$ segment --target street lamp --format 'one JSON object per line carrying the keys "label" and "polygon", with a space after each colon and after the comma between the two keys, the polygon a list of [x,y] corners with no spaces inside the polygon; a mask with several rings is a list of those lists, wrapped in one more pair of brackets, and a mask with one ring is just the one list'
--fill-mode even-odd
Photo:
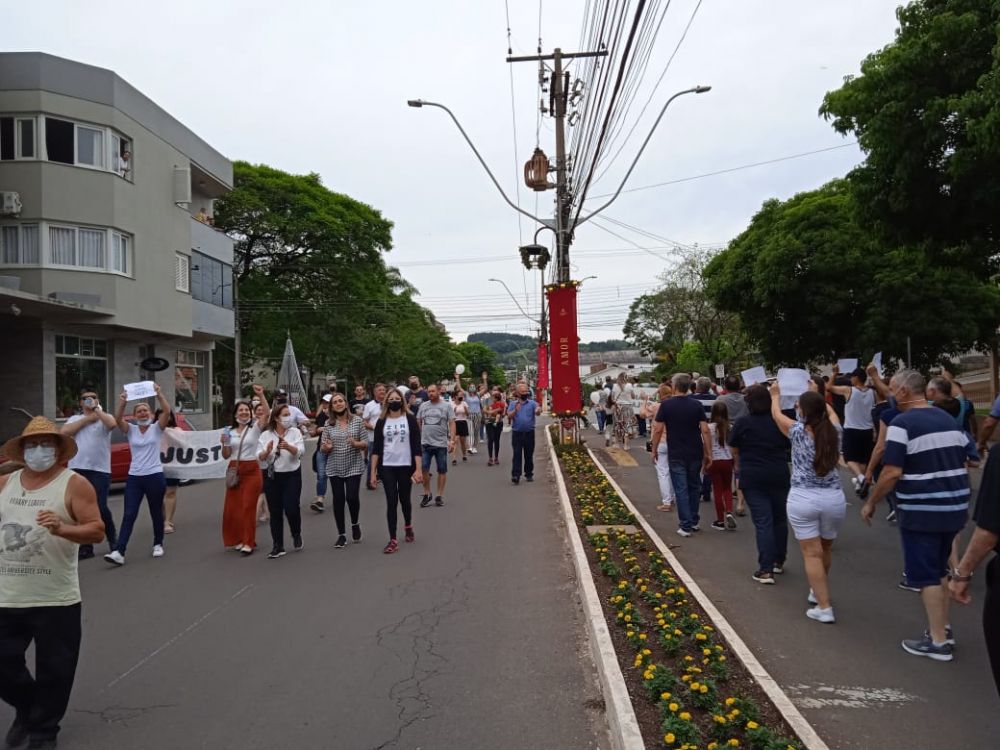
{"label": "street lamp", "polygon": [[592,275],[585,277],[577,282],[578,285],[581,285],[586,281],[591,279],[595,279],[599,278],[595,275]]}
{"label": "street lamp", "polygon": [[515,296],[506,283],[501,280],[494,278],[489,278],[488,281],[501,284],[505,289],[522,314],[534,323],[536,322],[534,318],[528,314],[520,304]]}

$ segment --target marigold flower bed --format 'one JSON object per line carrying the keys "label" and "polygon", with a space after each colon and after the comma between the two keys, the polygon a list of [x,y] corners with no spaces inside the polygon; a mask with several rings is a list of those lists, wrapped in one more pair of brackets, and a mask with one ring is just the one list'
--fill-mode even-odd
{"label": "marigold flower bed", "polygon": [[766,695],[735,656],[642,530],[632,535],[617,530],[586,536],[586,526],[633,524],[635,519],[583,447],[560,445],[557,452],[581,534],[588,539],[587,553],[618,657],[647,748],[673,748],[679,750],[722,750],[726,748],[747,748],[751,750],[803,750],[792,731]]}

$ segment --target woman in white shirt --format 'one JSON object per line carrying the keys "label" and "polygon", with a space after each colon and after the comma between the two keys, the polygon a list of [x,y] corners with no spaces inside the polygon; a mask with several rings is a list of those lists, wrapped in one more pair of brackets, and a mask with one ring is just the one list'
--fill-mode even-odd
{"label": "woman in white shirt", "polygon": [[716,530],[735,530],[737,526],[733,510],[733,494],[732,490],[734,466],[734,459],[728,444],[728,439],[731,432],[731,425],[728,414],[728,406],[722,400],[716,400],[712,407],[709,425],[712,454],[707,473],[712,483],[712,495],[715,504],[716,518],[711,525]]}
{"label": "woman in white shirt", "polygon": [[131,461],[124,493],[124,513],[118,536],[116,548],[104,557],[106,561],[117,566],[124,566],[126,550],[143,498],[147,500],[153,527],[154,540],[152,557],[163,557],[165,479],[160,458],[160,445],[162,436],[172,413],[171,407],[163,395],[159,385],[155,384],[156,397],[161,410],[158,419],[154,421],[150,407],[145,401],[139,402],[133,409],[133,422],[125,421],[124,412],[128,399],[126,393],[121,394],[115,417],[116,424],[126,436],[130,447]]}
{"label": "woman in white shirt", "polygon": [[264,490],[268,505],[273,546],[267,559],[275,559],[285,555],[284,540],[284,518],[287,517],[294,550],[302,550],[300,500],[302,483],[301,472],[301,455],[304,449],[304,437],[296,425],[288,404],[277,404],[271,413],[267,428],[259,437],[257,459],[265,463]]}
{"label": "woman in white shirt", "polygon": [[398,551],[397,532],[397,507],[402,506],[404,521],[405,540],[412,543],[415,539],[411,517],[412,513],[411,494],[413,483],[422,483],[422,450],[418,422],[408,409],[403,393],[396,387],[387,392],[381,418],[376,422],[370,469],[372,484],[377,476],[381,476],[387,504],[387,518],[389,541],[383,551],[386,555]]}
{"label": "woman in white shirt", "polygon": [[629,443],[635,432],[635,415],[634,411],[635,403],[634,389],[624,372],[619,375],[617,382],[612,390],[612,397],[614,404],[614,431],[615,441],[620,443],[625,451],[629,450]]}
{"label": "woman in white shirt", "polygon": [[469,425],[470,419],[470,412],[469,407],[465,400],[464,392],[461,390],[457,390],[452,401],[453,405],[457,441],[453,448],[452,461],[452,466],[457,464],[458,449],[460,448],[463,462],[467,461],[468,442],[470,433]]}
{"label": "woman in white shirt", "polygon": [[257,460],[258,446],[261,431],[267,428],[267,403],[262,386],[254,385],[254,392],[263,407],[258,418],[254,419],[249,401],[238,401],[234,407],[232,424],[225,429],[220,439],[223,458],[229,460],[222,523],[223,543],[228,548],[232,548],[248,557],[256,549],[256,515],[257,501],[263,487],[262,474]]}

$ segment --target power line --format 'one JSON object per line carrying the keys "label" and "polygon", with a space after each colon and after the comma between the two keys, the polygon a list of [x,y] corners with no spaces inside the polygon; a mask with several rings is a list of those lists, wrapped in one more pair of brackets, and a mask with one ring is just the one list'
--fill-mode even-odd
{"label": "power line", "polygon": [[[517,150],[518,146],[513,66],[509,64],[510,93],[512,117],[513,154],[515,181],[515,190],[516,204],[520,209],[520,180],[518,170]],[[513,55],[509,9],[509,1],[505,0],[505,9],[507,26],[508,56]],[[522,216],[519,211],[517,214],[519,246],[523,245],[523,227]],[[526,271],[522,268],[522,282],[526,305],[530,305],[528,294]]]}

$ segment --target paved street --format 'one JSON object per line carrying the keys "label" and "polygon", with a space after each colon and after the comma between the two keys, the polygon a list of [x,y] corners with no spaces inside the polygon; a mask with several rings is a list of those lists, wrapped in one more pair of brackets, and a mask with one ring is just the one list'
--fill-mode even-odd
{"label": "paved street", "polygon": [[[512,487],[509,480],[509,438],[505,437],[503,466],[487,468],[484,453],[455,468],[444,508],[414,509],[417,542],[385,556],[384,494],[362,491],[363,543],[335,551],[332,513],[316,516],[304,510],[304,551],[270,562],[261,551],[247,559],[221,548],[220,520],[223,492],[221,479],[181,488],[176,534],[167,537],[165,559],[150,558],[151,528],[144,509],[123,569],[110,569],[100,558],[81,563],[84,598],[84,646],[73,698],[63,728],[61,747],[149,749],[204,748],[602,748],[599,691],[583,628],[548,461],[540,455],[537,483]],[[262,552],[269,548],[269,532],[259,527]],[[5,728],[13,715],[2,705],[0,723]],[[112,509],[120,518],[121,494],[112,497]],[[302,504],[311,497],[311,471]]]}
{"label": "paved street", "polygon": [[884,521],[885,504],[872,528],[865,527],[859,516],[860,503],[855,499],[834,550],[831,586],[838,621],[830,627],[805,618],[807,588],[799,550],[790,533],[788,563],[776,586],[761,586],[750,580],[757,554],[750,516],[741,519],[737,532],[716,532],[707,525],[714,519],[714,505],[701,504],[703,532],[688,540],[676,536],[676,514],[655,511],[659,500],[656,478],[649,456],[638,442],[624,459],[620,451],[607,452],[596,434],[588,432],[587,439],[609,471],[771,673],[832,748],[859,750],[890,748],[997,748],[1000,725],[996,692],[989,671],[980,622],[983,591],[982,577],[973,581],[974,604],[968,607],[953,606],[952,619],[958,641],[954,662],[941,663],[909,656],[898,645],[902,638],[917,637],[927,625],[918,595],[897,588],[901,567],[898,531]]}

